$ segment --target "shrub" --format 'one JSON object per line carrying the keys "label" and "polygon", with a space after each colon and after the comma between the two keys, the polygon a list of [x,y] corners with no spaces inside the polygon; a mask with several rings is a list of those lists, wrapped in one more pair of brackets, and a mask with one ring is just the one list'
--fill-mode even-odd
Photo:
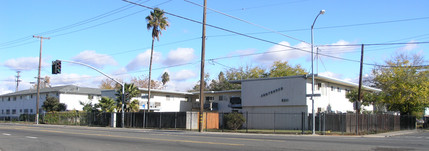
{"label": "shrub", "polygon": [[245,121],[245,119],[243,115],[239,113],[231,113],[224,116],[226,122],[226,126],[230,129],[232,129],[236,131],[236,130],[242,126]]}

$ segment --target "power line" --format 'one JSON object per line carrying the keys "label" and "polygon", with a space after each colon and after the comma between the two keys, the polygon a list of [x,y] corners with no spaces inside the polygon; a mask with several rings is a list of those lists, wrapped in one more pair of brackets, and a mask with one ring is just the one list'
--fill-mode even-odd
{"label": "power line", "polygon": [[[404,22],[420,20],[424,20],[429,19],[429,17],[420,17],[418,18],[411,18],[407,19],[393,20],[377,22],[360,23],[352,24],[340,25],[320,27],[316,27],[313,29],[325,29],[340,28],[349,27],[362,26],[371,25],[382,24],[391,23]],[[299,28],[297,29],[281,30],[277,32],[288,32],[303,31],[307,31],[311,29],[305,28]],[[264,34],[273,33],[271,32],[255,32],[251,33],[245,33],[251,35],[260,34]],[[211,37],[220,37],[229,36],[233,36],[236,34],[226,34],[222,35],[218,35],[208,36]]]}
{"label": "power line", "polygon": [[[41,33],[43,34],[50,34],[66,30],[83,25],[112,15],[121,12],[130,8],[132,8],[127,5],[126,6],[119,8],[103,14],[97,16],[80,22],[69,25],[55,29],[49,31],[43,32]],[[124,16],[107,21],[91,26],[64,33],[51,36],[51,37],[55,37],[62,36],[89,29],[103,25],[109,23],[128,17],[144,11],[146,10],[142,10]],[[19,39],[4,43],[0,44],[1,45],[10,45],[16,43],[20,43],[27,40],[28,39],[32,39],[30,38],[25,37]],[[6,49],[20,46],[25,45],[32,43],[34,43],[34,41],[30,42],[13,46],[0,48],[1,49]],[[168,0],[164,2],[156,5],[154,6],[157,6],[162,5],[166,3],[170,2],[173,0]],[[143,2],[144,3],[148,1],[150,0]],[[131,6],[134,7],[134,6],[135,5]],[[98,17],[101,16],[101,18]],[[123,8],[126,7],[125,9]]]}
{"label": "power line", "polygon": [[[416,42],[400,43],[376,43],[364,44],[365,46],[369,45],[368,46],[386,45],[398,45],[413,44],[428,44],[429,42],[429,41],[425,41],[421,42]],[[359,46],[363,44],[347,44],[345,45],[319,45],[316,47],[327,46]]]}
{"label": "power line", "polygon": [[[308,44],[309,43],[305,41],[291,36],[287,35],[271,29],[263,26],[261,25],[256,24],[234,16],[218,11],[207,7],[207,9],[208,9],[215,12],[223,15],[240,21],[255,26],[269,31],[273,33],[277,33],[278,34],[295,40],[306,43]],[[188,0],[184,0],[184,1],[192,4],[198,6],[203,7],[205,7],[201,5],[190,1]]]}
{"label": "power line", "polygon": [[[101,19],[115,14],[121,12],[130,8],[135,7],[135,5],[132,5],[130,4],[110,11],[96,16],[88,19],[84,20],[68,25],[54,29],[39,33],[35,34],[38,35],[44,35],[61,31],[73,28],[89,23],[96,21]],[[18,43],[25,40],[31,39],[32,34],[31,36],[27,36],[14,40],[6,42],[0,44],[0,46],[14,44],[14,43]]]}

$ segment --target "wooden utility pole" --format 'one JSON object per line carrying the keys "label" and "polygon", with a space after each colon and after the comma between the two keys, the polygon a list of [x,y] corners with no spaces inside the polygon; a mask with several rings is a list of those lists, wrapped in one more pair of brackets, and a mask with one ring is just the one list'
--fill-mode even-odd
{"label": "wooden utility pole", "polygon": [[206,37],[205,33],[206,31],[205,27],[206,23],[206,14],[207,0],[204,0],[203,18],[202,37],[202,46],[201,61],[201,65],[200,84],[200,98],[199,96],[200,102],[199,121],[199,132],[202,132],[203,130],[203,120],[204,102],[204,86],[205,88],[204,81],[204,72],[205,54],[205,41]]}
{"label": "wooden utility pole", "polygon": [[37,90],[36,107],[36,116],[35,118],[36,124],[39,124],[39,109],[40,93],[40,77],[41,67],[42,47],[43,39],[49,39],[47,40],[51,39],[49,37],[35,36],[34,34],[33,38],[39,38],[40,40],[40,45],[39,60],[38,71],[37,86]]}
{"label": "wooden utility pole", "polygon": [[355,104],[356,112],[356,135],[358,135],[358,126],[359,128],[358,124],[359,120],[358,119],[360,109],[358,108],[360,107],[359,102],[361,102],[362,98],[361,96],[362,78],[363,63],[364,49],[364,44],[362,44],[361,48],[361,52],[360,69],[359,81],[358,94],[358,99],[356,101],[356,106]]}

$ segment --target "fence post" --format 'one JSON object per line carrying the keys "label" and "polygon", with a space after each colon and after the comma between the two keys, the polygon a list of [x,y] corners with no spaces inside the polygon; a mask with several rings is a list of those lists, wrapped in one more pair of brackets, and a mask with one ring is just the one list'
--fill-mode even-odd
{"label": "fence post", "polygon": [[222,132],[224,132],[225,121],[224,116],[224,114],[226,113],[222,112]]}
{"label": "fence post", "polygon": [[274,111],[273,119],[273,123],[274,135],[276,132],[275,133],[276,128],[275,126],[276,120],[276,112]]}
{"label": "fence post", "polygon": [[159,122],[159,129],[163,128],[162,127],[162,112],[159,112],[159,116],[160,114],[159,119],[160,119]]}
{"label": "fence post", "polygon": [[246,133],[248,133],[248,111],[246,111]]}
{"label": "fence post", "polygon": [[141,127],[146,128],[146,110],[142,110],[144,111],[143,114],[143,126]]}
{"label": "fence post", "polygon": [[174,126],[176,130],[177,128],[177,112],[175,112],[175,123]]}
{"label": "fence post", "polygon": [[206,112],[206,117],[205,121],[206,125],[206,131],[208,131],[208,112]]}
{"label": "fence post", "polygon": [[304,134],[305,124],[305,112],[302,112],[301,117],[301,124],[302,134]]}
{"label": "fence post", "polygon": [[325,129],[326,131],[326,113],[322,113],[323,117],[323,132],[322,130],[323,134],[324,136],[326,133]]}

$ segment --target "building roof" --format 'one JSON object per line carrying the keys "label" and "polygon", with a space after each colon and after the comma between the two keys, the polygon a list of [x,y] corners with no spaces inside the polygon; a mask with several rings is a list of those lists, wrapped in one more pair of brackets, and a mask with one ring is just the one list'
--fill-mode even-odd
{"label": "building roof", "polygon": [[[46,88],[42,88],[40,89],[40,93],[45,93],[56,92],[64,94],[84,94],[101,95],[101,89],[95,88],[84,87],[80,87],[72,85],[67,85],[63,86],[59,86]],[[9,96],[15,96],[24,95],[35,94],[37,93],[37,89],[30,89],[26,90],[23,90],[15,92],[2,95],[0,95],[0,97]]]}
{"label": "building roof", "polygon": [[[341,85],[358,88],[359,85],[355,83],[342,80],[330,77],[319,75],[315,74],[315,80],[318,80],[336,84]],[[242,82],[251,81],[271,80],[279,79],[283,79],[300,78],[310,79],[312,78],[311,74],[309,75],[304,75],[290,76],[282,77],[268,78],[252,79],[240,80],[228,81],[231,83],[241,84]],[[366,90],[371,91],[379,92],[383,90],[375,88],[374,88],[366,86],[362,86],[362,89]]]}

